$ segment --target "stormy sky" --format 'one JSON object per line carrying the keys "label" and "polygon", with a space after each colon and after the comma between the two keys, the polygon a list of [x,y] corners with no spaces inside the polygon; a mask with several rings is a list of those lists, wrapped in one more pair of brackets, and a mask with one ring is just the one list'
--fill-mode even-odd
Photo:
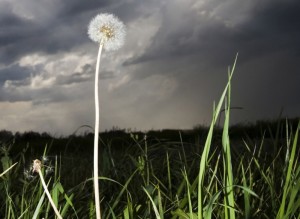
{"label": "stormy sky", "polygon": [[246,123],[261,119],[275,119],[283,109],[283,117],[296,117],[300,115],[300,0],[294,0],[153,0],[92,0],[88,1],[76,0],[0,0],[0,108],[1,112],[0,129],[23,132],[30,130],[55,134],[70,134],[82,125],[94,126],[94,74],[98,46],[88,38],[87,27],[91,19],[99,13],[113,13],[126,24],[127,34],[124,46],[117,51],[102,53],[100,75],[100,125],[102,131],[115,127],[142,130],[172,128],[187,129],[199,124],[208,125],[211,121],[213,102],[218,100],[227,82],[227,70],[232,64],[237,53],[239,53],[236,69],[232,82],[231,105],[243,109],[231,111],[231,123]]}

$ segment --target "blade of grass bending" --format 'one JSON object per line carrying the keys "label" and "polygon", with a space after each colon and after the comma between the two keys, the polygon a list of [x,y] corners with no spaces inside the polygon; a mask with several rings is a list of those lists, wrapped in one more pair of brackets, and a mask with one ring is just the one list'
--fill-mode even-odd
{"label": "blade of grass bending", "polygon": [[245,186],[235,185],[233,185],[233,187],[237,187],[240,188],[245,191],[249,194],[257,198],[260,198],[258,195],[249,188]]}
{"label": "blade of grass bending", "polygon": [[[126,182],[124,186],[122,184],[115,180],[105,177],[98,177],[98,179],[105,180],[116,183],[117,184],[121,186],[122,188],[122,189],[117,197],[114,202],[111,208],[112,212],[117,205],[120,200],[121,197],[126,190],[128,195],[129,194],[130,196],[129,190],[128,192],[127,187],[130,182],[135,174],[137,173],[139,169],[136,169],[134,172],[129,178]],[[108,217],[107,215],[107,219],[110,216],[111,212],[110,210]],[[87,181],[94,180],[92,179],[87,179],[89,180],[85,180]]]}
{"label": "blade of grass bending", "polygon": [[65,198],[66,202],[61,211],[61,215],[63,218],[66,214],[70,206],[72,208],[77,218],[78,218],[76,211],[72,202],[72,200],[74,196],[74,194],[71,194],[70,197],[65,194],[65,192],[63,188],[63,187],[59,181],[55,186],[57,188],[55,189],[59,191],[59,193],[64,195],[64,200]]}
{"label": "blade of grass bending", "polygon": [[238,54],[237,54],[230,74],[228,82],[223,92],[216,108],[214,108],[213,115],[213,117],[209,130],[206,140],[201,159],[200,161],[199,176],[198,181],[199,179],[198,186],[198,218],[201,219],[203,218],[203,205],[202,201],[203,199],[202,188],[204,179],[205,169],[207,164],[208,152],[209,154],[212,138],[213,132],[213,128],[216,122],[219,115],[230,83],[231,83],[231,79],[233,75],[237,60]]}
{"label": "blade of grass bending", "polygon": [[112,210],[116,207],[119,202],[121,197],[125,191],[126,189],[127,193],[128,194],[130,195],[129,191],[127,191],[127,187],[131,181],[133,177],[138,171],[138,170],[137,168],[134,172],[129,178],[126,182],[124,186],[118,183],[120,185],[123,187],[118,196],[115,200],[115,201],[112,206]]}
{"label": "blade of grass bending", "polygon": [[16,163],[15,163],[3,172],[0,174],[0,178],[1,177],[4,175],[18,163],[17,161]]}
{"label": "blade of grass bending", "polygon": [[72,200],[74,196],[74,194],[71,194],[70,197],[65,194],[64,197],[66,201],[66,203],[63,207],[61,213],[62,216],[64,217],[66,214],[70,206],[71,206],[71,207],[73,210],[76,216],[76,218],[79,218],[72,202]]}
{"label": "blade of grass bending", "polygon": [[156,206],[154,201],[151,196],[148,192],[146,188],[144,187],[142,187],[144,191],[148,197],[151,202],[152,206],[156,216],[156,219],[162,219]]}
{"label": "blade of grass bending", "polygon": [[294,162],[296,151],[298,136],[299,131],[300,127],[300,123],[299,121],[298,126],[295,135],[293,143],[292,150],[290,156],[288,168],[286,175],[286,177],[282,199],[281,203],[276,219],[282,219],[285,213],[285,207],[288,194],[289,193],[291,189],[290,184],[291,184],[292,170],[294,163]]}
{"label": "blade of grass bending", "polygon": [[[111,217],[112,219],[116,219],[117,218],[115,214],[109,205],[109,211],[111,215]],[[127,219],[125,216],[124,219]]]}
{"label": "blade of grass bending", "polygon": [[209,201],[208,206],[207,204],[206,209],[204,213],[204,218],[207,219],[211,219],[212,215],[213,207],[213,205],[216,201],[220,195],[222,191],[218,191],[220,192],[215,193],[211,198]]}
{"label": "blade of grass bending", "polygon": [[22,211],[22,214],[17,218],[19,219],[23,219],[25,214],[29,211],[27,210],[31,207],[29,207],[24,210],[26,211]]}

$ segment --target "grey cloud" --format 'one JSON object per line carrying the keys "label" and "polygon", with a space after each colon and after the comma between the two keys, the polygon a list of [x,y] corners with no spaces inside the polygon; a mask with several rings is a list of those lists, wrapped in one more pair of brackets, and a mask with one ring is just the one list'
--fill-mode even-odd
{"label": "grey cloud", "polygon": [[56,84],[61,85],[69,85],[71,84],[84,82],[92,80],[94,69],[91,65],[87,64],[82,67],[82,71],[73,73],[70,75],[58,75],[56,78]]}
{"label": "grey cloud", "polygon": [[[56,76],[55,84],[60,85],[69,85],[79,83],[86,82],[94,80],[95,68],[89,64],[87,64],[82,67],[82,71],[80,72],[75,72],[69,75],[60,75]],[[110,79],[114,78],[115,76],[114,72],[112,71],[110,71],[102,70],[99,76],[101,80]]]}
{"label": "grey cloud", "polygon": [[32,71],[28,68],[19,66],[18,64],[16,64],[0,69],[0,84],[2,87],[6,80],[18,81],[22,81],[30,76],[31,72]]}

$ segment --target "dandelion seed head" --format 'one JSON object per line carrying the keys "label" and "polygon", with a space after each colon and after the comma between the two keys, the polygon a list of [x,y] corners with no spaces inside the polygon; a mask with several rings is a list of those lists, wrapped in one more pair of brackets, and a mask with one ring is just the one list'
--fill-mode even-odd
{"label": "dandelion seed head", "polygon": [[115,16],[112,14],[104,13],[98,15],[92,19],[88,27],[88,34],[91,40],[103,44],[103,48],[108,51],[111,51],[119,49],[124,44],[124,40],[126,33],[125,29],[125,25]]}
{"label": "dandelion seed head", "polygon": [[34,160],[33,161],[32,172],[37,172],[37,173],[41,170],[42,164],[40,160],[36,159]]}

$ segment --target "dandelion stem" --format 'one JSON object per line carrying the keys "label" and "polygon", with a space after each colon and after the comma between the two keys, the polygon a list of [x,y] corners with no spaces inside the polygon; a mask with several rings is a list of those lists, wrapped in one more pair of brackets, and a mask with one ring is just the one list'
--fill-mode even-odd
{"label": "dandelion stem", "polygon": [[54,203],[48,190],[47,186],[45,182],[40,168],[38,169],[37,170],[37,171],[40,177],[44,190],[48,198],[50,203],[56,214],[59,219],[62,219],[62,217],[59,212]]}
{"label": "dandelion stem", "polygon": [[99,77],[100,59],[103,46],[103,41],[101,41],[99,48],[96,66],[95,81],[95,123],[94,144],[94,187],[95,197],[96,217],[97,219],[101,219],[100,202],[99,190],[98,173],[98,158],[99,138],[99,119],[100,115],[99,102],[99,97],[98,93],[99,89]]}

